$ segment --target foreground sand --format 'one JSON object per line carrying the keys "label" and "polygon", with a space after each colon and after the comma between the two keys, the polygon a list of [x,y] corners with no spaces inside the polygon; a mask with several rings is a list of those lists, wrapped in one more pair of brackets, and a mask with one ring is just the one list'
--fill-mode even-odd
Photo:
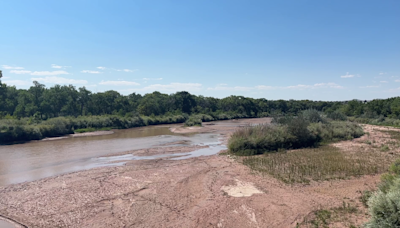
{"label": "foreground sand", "polygon": [[[125,166],[98,168],[0,188],[0,215],[10,218],[28,227],[228,227],[295,227],[316,210],[340,206],[344,200],[349,201],[360,207],[359,198],[363,190],[374,189],[379,179],[379,175],[343,180],[321,182],[308,185],[286,185],[271,177],[254,174],[246,167],[229,156],[215,155],[181,160],[170,160],[166,159],[133,161],[128,162]],[[368,218],[364,215],[351,218],[353,224],[362,224]],[[228,137],[234,128],[227,127],[215,130]],[[361,143],[363,139],[337,145],[346,148],[353,144]],[[340,222],[333,227],[348,227],[348,224]],[[151,154],[157,153],[157,147],[145,151]],[[176,147],[168,147],[168,151],[173,151]],[[139,154],[144,151],[135,151]]]}

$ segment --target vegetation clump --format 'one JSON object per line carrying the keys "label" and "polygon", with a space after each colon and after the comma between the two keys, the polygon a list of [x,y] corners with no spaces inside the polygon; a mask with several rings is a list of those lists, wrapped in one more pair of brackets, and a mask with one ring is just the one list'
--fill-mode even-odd
{"label": "vegetation clump", "polygon": [[189,119],[185,121],[184,126],[202,126],[202,120],[198,118],[194,117],[193,117],[189,118]]}
{"label": "vegetation clump", "polygon": [[368,203],[369,211],[371,218],[365,227],[370,228],[376,227],[389,228],[396,227],[400,227],[400,159],[397,159],[390,167],[388,173],[382,175],[381,180],[382,181],[377,192],[376,192],[369,198]]}
{"label": "vegetation clump", "polygon": [[233,133],[228,143],[228,147],[231,153],[238,155],[251,155],[262,154],[270,152],[275,152],[279,150],[306,148],[307,147],[315,147],[322,143],[343,140],[347,140],[362,136],[364,133],[361,127],[356,123],[346,122],[329,121],[323,117],[320,113],[315,110],[307,110],[297,117],[288,117],[274,118],[273,124],[269,125],[248,126],[240,129]]}

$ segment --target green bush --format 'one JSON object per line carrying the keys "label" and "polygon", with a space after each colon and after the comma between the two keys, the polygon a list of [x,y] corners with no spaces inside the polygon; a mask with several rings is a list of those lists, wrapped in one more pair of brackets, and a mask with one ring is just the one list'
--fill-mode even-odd
{"label": "green bush", "polygon": [[319,123],[311,123],[302,116],[297,117],[287,117],[275,118],[273,124],[269,125],[250,126],[239,129],[233,133],[228,142],[228,147],[231,152],[238,155],[250,155],[261,154],[271,152],[275,152],[282,149],[294,149],[318,146],[320,142],[329,142],[341,140],[346,140],[362,136],[364,133],[362,129],[358,124],[349,122],[340,122],[336,121],[327,123],[317,122]]}
{"label": "green bush", "polygon": [[324,115],[320,112],[314,109],[308,109],[301,112],[301,116],[307,121],[311,123],[317,123],[322,122],[320,123],[325,123],[328,121],[322,116]]}
{"label": "green bush", "polygon": [[193,117],[189,118],[186,122],[185,120],[184,126],[202,126],[202,120],[196,117]]}
{"label": "green bush", "polygon": [[379,190],[376,194],[372,195],[368,201],[369,212],[371,216],[370,220],[365,227],[370,228],[393,228],[400,227],[400,178],[396,178],[386,192]]}
{"label": "green bush", "polygon": [[288,147],[290,143],[288,142],[293,141],[294,137],[288,133],[287,126],[277,125],[261,125],[253,127],[249,126],[240,129],[233,133],[228,143],[229,151],[238,155],[254,155],[272,151],[276,151],[280,148]]}
{"label": "green bush", "polygon": [[313,134],[317,135],[321,138],[323,142],[333,142],[343,140],[347,140],[360,137],[364,134],[364,132],[361,126],[355,123],[349,122],[337,121],[333,121],[326,124],[318,123],[314,123],[310,124],[308,128],[312,133]]}
{"label": "green bush", "polygon": [[347,116],[341,112],[337,111],[333,111],[335,112],[328,113],[327,116],[329,118],[333,120],[336,120],[343,121],[347,120]]}

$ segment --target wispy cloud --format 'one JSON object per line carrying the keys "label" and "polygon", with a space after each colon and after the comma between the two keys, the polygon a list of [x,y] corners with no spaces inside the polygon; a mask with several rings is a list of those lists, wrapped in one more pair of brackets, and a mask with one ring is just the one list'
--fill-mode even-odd
{"label": "wispy cloud", "polygon": [[115,69],[118,71],[129,72],[134,72],[139,70],[136,69],[133,70],[129,69]]}
{"label": "wispy cloud", "polygon": [[23,67],[19,67],[6,65],[2,65],[2,68],[7,69],[14,70],[18,70],[25,69]]}
{"label": "wispy cloud", "polygon": [[68,72],[64,71],[35,71],[21,70],[11,70],[10,73],[17,74],[28,74],[36,76],[49,76],[64,75],[69,74]]}
{"label": "wispy cloud", "polygon": [[86,73],[95,74],[99,74],[103,72],[98,71],[86,70],[82,70],[81,73]]}
{"label": "wispy cloud", "polygon": [[52,64],[51,67],[57,69],[67,68],[71,66],[62,66],[54,64]]}
{"label": "wispy cloud", "polygon": [[388,81],[380,81],[380,83],[388,83]]}
{"label": "wispy cloud", "polygon": [[101,67],[97,67],[97,69],[104,70],[108,68],[105,67],[99,66]]}
{"label": "wispy cloud", "polygon": [[274,89],[274,87],[272,86],[259,85],[254,87],[257,88],[259,90],[267,90]]}
{"label": "wispy cloud", "polygon": [[163,78],[143,78],[143,80],[147,81],[151,81],[155,80],[155,81],[159,80],[163,80]]}
{"label": "wispy cloud", "polygon": [[382,86],[378,85],[370,85],[368,86],[362,86],[358,88],[378,88]]}
{"label": "wispy cloud", "polygon": [[283,87],[283,88],[292,89],[313,89],[324,88],[328,88],[341,89],[345,87],[339,85],[335,83],[315,83],[317,84],[310,85],[306,85],[300,84],[292,86]]}
{"label": "wispy cloud", "polygon": [[21,70],[11,70],[10,73],[17,74],[31,74],[32,72],[33,71]]}
{"label": "wispy cloud", "polygon": [[202,88],[202,84],[198,83],[172,83],[168,84],[156,84],[150,85],[139,90],[142,91],[153,91],[168,92],[187,91],[193,92],[198,91],[200,91]]}
{"label": "wispy cloud", "polygon": [[102,85],[106,85],[121,86],[130,86],[135,85],[133,86],[139,85],[141,84],[131,81],[102,81],[98,84]]}
{"label": "wispy cloud", "polygon": [[276,86],[258,85],[253,87],[249,87],[235,86],[231,87],[218,85],[215,87],[210,87],[206,89],[208,90],[223,91],[252,91],[263,90],[284,89],[300,89],[298,90],[311,89],[329,88],[336,89],[343,89],[344,87],[335,83],[315,83],[317,84],[307,85],[301,84],[289,86]]}
{"label": "wispy cloud", "polygon": [[26,80],[5,80],[2,82],[8,85],[23,86],[25,86],[31,84],[31,82]]}
{"label": "wispy cloud", "polygon": [[346,72],[346,75],[339,76],[342,78],[349,78],[358,77],[362,77],[359,75],[353,75],[348,73],[350,72]]}
{"label": "wispy cloud", "polygon": [[241,91],[241,92],[245,91],[249,91],[254,90],[254,87],[249,87],[235,86],[231,87],[218,85],[219,86],[214,87],[210,87],[206,89],[212,91]]}
{"label": "wispy cloud", "polygon": [[395,82],[400,82],[400,79],[396,79]]}
{"label": "wispy cloud", "polygon": [[53,76],[51,77],[33,78],[30,79],[33,81],[37,81],[45,83],[58,84],[86,84],[89,82],[85,80],[79,80],[66,78]]}
{"label": "wispy cloud", "polygon": [[35,71],[31,73],[31,75],[40,76],[48,76],[63,75],[69,74],[68,72],[64,71]]}

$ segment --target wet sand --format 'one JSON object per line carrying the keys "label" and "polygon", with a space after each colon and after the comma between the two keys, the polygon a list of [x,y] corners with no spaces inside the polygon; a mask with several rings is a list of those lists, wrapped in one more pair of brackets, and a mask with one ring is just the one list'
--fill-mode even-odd
{"label": "wet sand", "polygon": [[[103,167],[56,176],[31,182],[11,185],[0,188],[0,214],[13,219],[28,227],[230,227],[294,227],[315,210],[340,206],[345,198],[355,203],[358,207],[362,207],[358,199],[362,191],[374,189],[379,181],[379,175],[351,179],[320,182],[309,185],[287,185],[271,177],[256,174],[230,156],[220,155],[211,155],[178,160],[164,158],[149,160],[136,160],[126,161],[125,165],[116,167]],[[129,151],[128,154],[140,155],[170,153],[179,148],[166,145],[163,150],[157,148]],[[228,124],[224,126],[206,125],[222,135],[224,143],[235,128]],[[354,218],[355,224],[361,224],[367,220],[366,215]],[[188,147],[176,153],[186,153],[199,148]],[[247,123],[266,122],[260,119],[249,119]],[[342,143],[336,146],[360,142],[366,139]],[[344,223],[334,227],[346,227]]]}

